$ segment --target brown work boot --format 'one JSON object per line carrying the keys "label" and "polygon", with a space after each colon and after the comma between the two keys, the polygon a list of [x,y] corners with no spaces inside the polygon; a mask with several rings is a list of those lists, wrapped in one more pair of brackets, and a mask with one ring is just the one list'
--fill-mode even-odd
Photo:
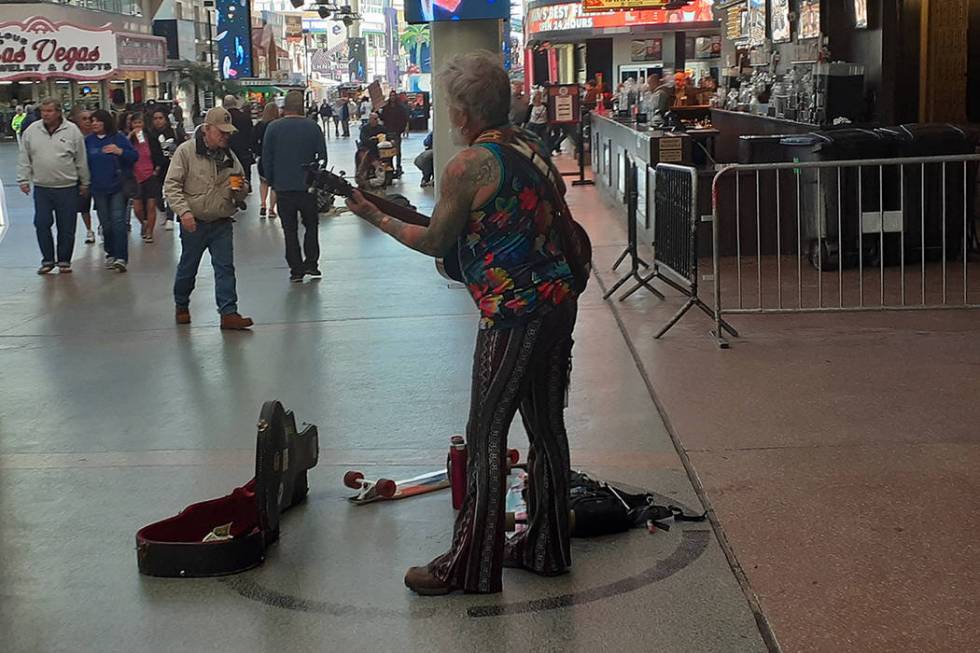
{"label": "brown work boot", "polygon": [[188,307],[183,307],[177,306],[175,312],[175,320],[178,325],[185,325],[191,323],[191,317],[190,312]]}
{"label": "brown work boot", "polygon": [[224,330],[242,330],[247,329],[253,325],[253,320],[250,318],[241,316],[239,313],[231,313],[221,315],[220,328]]}
{"label": "brown work boot", "polygon": [[432,596],[449,594],[457,589],[445,582],[438,579],[430,572],[426,566],[410,567],[405,576],[404,582],[407,587],[419,595],[428,596]]}

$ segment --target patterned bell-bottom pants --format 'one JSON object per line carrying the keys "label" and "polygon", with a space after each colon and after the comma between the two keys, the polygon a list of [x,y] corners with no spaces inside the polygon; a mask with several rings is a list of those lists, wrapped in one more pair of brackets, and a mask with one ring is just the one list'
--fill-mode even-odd
{"label": "patterned bell-bottom pants", "polygon": [[[452,549],[428,564],[431,574],[466,592],[489,593],[501,591],[504,556],[509,563],[543,575],[563,573],[571,564],[568,505],[569,452],[563,414],[571,366],[572,335],[577,312],[577,301],[570,298],[548,313],[514,329],[482,330],[478,334],[474,358],[470,413],[467,426],[467,494],[455,523]],[[519,409],[529,439],[527,503],[528,528],[505,544],[505,496],[507,484],[507,434],[514,416]]]}

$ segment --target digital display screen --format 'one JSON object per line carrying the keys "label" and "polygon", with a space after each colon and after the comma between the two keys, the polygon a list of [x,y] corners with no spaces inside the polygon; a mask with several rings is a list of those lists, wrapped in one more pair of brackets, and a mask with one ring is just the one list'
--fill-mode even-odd
{"label": "digital display screen", "polygon": [[408,23],[417,24],[443,21],[464,20],[495,19],[508,19],[510,15],[510,0],[405,0],[405,16]]}
{"label": "digital display screen", "polygon": [[217,34],[215,38],[219,60],[219,71],[222,79],[239,79],[253,76],[252,65],[251,30],[250,9],[249,0],[216,0]]}
{"label": "digital display screen", "polygon": [[867,0],[854,0],[856,27],[861,29],[868,28],[868,9]]}

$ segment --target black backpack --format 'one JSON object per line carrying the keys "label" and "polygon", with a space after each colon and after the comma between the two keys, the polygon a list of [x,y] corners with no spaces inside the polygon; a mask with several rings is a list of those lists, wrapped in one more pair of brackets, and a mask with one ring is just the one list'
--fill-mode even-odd
{"label": "black backpack", "polygon": [[667,531],[670,527],[662,520],[701,522],[705,520],[707,513],[694,516],[685,514],[682,509],[672,505],[664,506],[655,504],[655,495],[649,493],[631,494],[609,483],[592,478],[584,473],[571,471],[569,486],[569,509],[572,513],[571,532],[572,537],[592,537],[623,532],[639,527],[654,527]]}

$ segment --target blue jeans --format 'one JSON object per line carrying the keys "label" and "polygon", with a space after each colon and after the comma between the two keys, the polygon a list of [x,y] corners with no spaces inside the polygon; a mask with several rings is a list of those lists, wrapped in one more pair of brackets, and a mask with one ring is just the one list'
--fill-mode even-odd
{"label": "blue jeans", "polygon": [[105,249],[108,257],[126,262],[128,261],[128,235],[126,219],[126,199],[121,191],[105,194],[101,193],[93,194],[93,199],[100,223],[102,226]]}
{"label": "blue jeans", "polygon": [[[34,221],[38,242],[42,256],[42,264],[67,264],[71,262],[74,245],[79,197],[79,187],[75,185],[67,188],[50,188],[35,186],[34,191],[35,216]],[[51,229],[56,224],[57,233],[57,259]]]}
{"label": "blue jeans", "polygon": [[175,305],[183,309],[189,306],[190,296],[195,286],[196,277],[201,259],[206,250],[210,253],[215,279],[215,296],[218,312],[223,315],[237,312],[237,298],[235,273],[233,259],[233,223],[231,218],[214,222],[197,221],[195,232],[189,232],[181,226],[180,233],[182,248],[180,259],[178,263],[174,287]]}

